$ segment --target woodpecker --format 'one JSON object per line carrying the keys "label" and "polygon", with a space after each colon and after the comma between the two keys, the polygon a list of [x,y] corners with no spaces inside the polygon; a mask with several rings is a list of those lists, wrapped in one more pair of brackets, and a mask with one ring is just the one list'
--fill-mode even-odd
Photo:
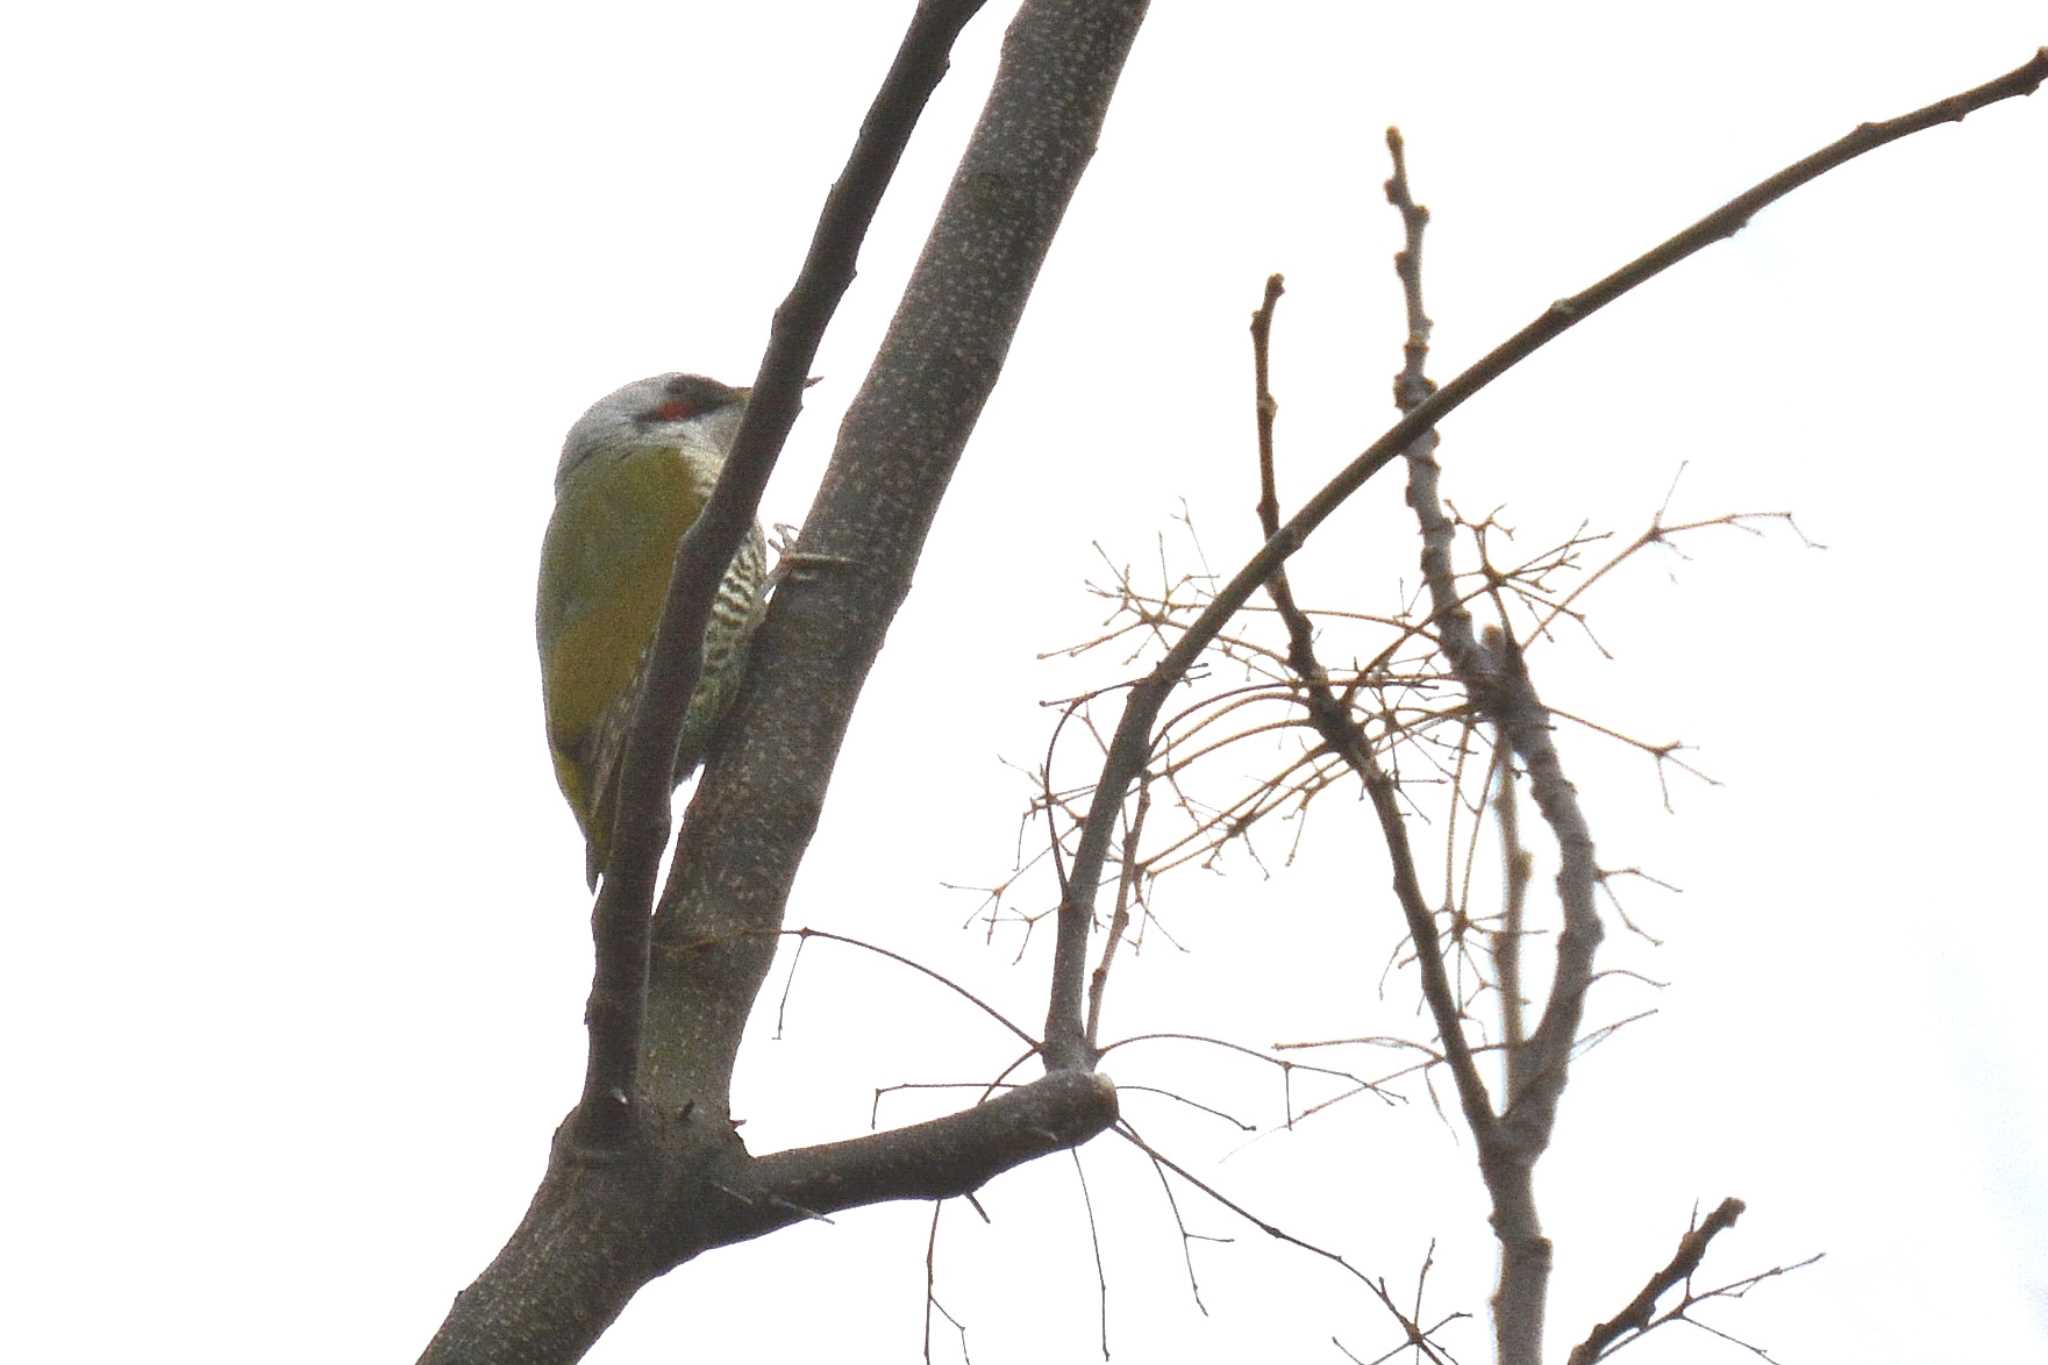
{"label": "woodpecker", "polygon": [[[586,880],[593,891],[607,860],[616,820],[624,741],[645,682],[646,667],[681,539],[708,503],[744,413],[750,392],[697,375],[670,373],[630,383],[592,405],[568,432],[555,476],[555,506],[543,541],[536,614],[547,736],[558,783],[586,839]],[[743,676],[751,635],[762,614],[767,583],[765,541],[757,522],[720,579],[703,641],[701,671],[682,724],[673,776],[678,785],[699,767]]]}

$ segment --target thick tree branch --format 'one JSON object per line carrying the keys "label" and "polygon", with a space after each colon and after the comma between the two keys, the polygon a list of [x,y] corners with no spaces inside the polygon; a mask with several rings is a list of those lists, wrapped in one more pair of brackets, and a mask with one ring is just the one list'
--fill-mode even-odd
{"label": "thick tree branch", "polygon": [[892,1200],[952,1198],[972,1193],[1003,1172],[1049,1153],[1075,1147],[1109,1128],[1119,1117],[1115,1089],[1104,1077],[1060,1071],[969,1109],[935,1120],[872,1136],[769,1155],[754,1163],[754,1179],[761,1196],[761,1225],[742,1234],[755,1237],[812,1213],[821,1214]]}
{"label": "thick tree branch", "polygon": [[[646,1027],[635,1029],[632,936],[651,889],[658,829],[620,830],[636,849],[629,866],[615,857],[623,905],[600,904],[599,933],[620,963],[594,993],[593,1104],[617,1111],[592,1144],[565,1126],[529,1212],[492,1267],[458,1299],[423,1361],[560,1362],[577,1359],[643,1283],[700,1251],[859,1202],[951,1194],[1041,1152],[1081,1142],[1114,1118],[1114,1093],[1100,1078],[1059,1074],[980,1108],[895,1134],[753,1160],[724,1114],[734,1048],[764,973],[794,871],[815,828],[839,741],[965,440],[995,380],[1028,291],[1100,130],[1103,114],[1145,6],[1138,0],[1029,0],[1011,30],[995,89],[879,359],[849,417],[799,550],[844,566],[784,586],[762,630],[749,686],[739,699],[728,749],[700,787],[670,885],[652,925]],[[1700,242],[1617,286],[1620,275],[1557,307],[1399,422],[1275,535],[1130,699],[1082,846],[1096,839],[1092,865],[1076,865],[1063,907],[1049,1020],[1055,1073],[1093,1066],[1080,1025],[1086,939],[1114,812],[1144,756],[1162,699],[1218,628],[1337,505],[1417,436],[1545,340],[1819,171],[1815,170],[1696,226]],[[2018,74],[1938,106],[1929,123],[2034,87],[2048,68],[2047,52]],[[785,424],[804,365],[764,375],[760,422]],[[665,742],[645,737],[636,792],[659,789]],[[1894,124],[1859,130],[1838,161],[1914,129]],[[640,1034],[646,1045],[638,1078],[616,1057],[617,1039]],[[706,521],[730,529],[752,518],[744,504]],[[714,568],[723,562],[706,529],[700,553]]]}
{"label": "thick tree branch", "polygon": [[720,578],[755,521],[758,503],[800,406],[801,386],[829,320],[854,276],[859,248],[929,96],[947,70],[950,47],[984,0],[922,0],[867,115],[843,172],[829,193],[799,276],[777,314],[743,422],[714,495],[679,546],[664,612],[650,651],[648,680],[626,740],[617,828],[593,920],[597,967],[587,1018],[590,1042],[579,1135],[594,1146],[623,1139],[623,1109],[632,1102],[642,1041],[649,933],[656,867],[670,832],[670,797],[677,740],[701,665],[701,645]]}
{"label": "thick tree branch", "polygon": [[941,1199],[969,1194],[1008,1170],[1053,1151],[1074,1147],[1110,1127],[1118,1117],[1115,1087],[1102,1077],[1060,1072],[958,1114],[859,1139],[750,1158],[731,1127],[687,1114],[677,1123],[649,1124],[636,1112],[632,1139],[608,1161],[593,1164],[565,1150],[566,1126],[556,1145],[556,1170],[567,1160],[577,1167],[576,1178],[545,1181],[514,1236],[477,1282],[458,1299],[448,1324],[420,1359],[426,1362],[566,1362],[585,1353],[642,1284],[701,1254],[844,1210],[903,1199]]}
{"label": "thick tree branch", "polygon": [[832,566],[801,573],[781,587],[754,643],[750,681],[736,701],[723,761],[708,772],[692,804],[673,877],[655,918],[648,1080],[664,1105],[722,1102],[741,1028],[771,957],[789,887],[820,815],[832,767],[855,703],[910,579],[952,472],[999,372],[1038,271],[1099,137],[1111,94],[1146,7],[1138,1],[1035,0],[1023,6],[1008,33],[991,93],[871,372],[849,411],[795,553]]}
{"label": "thick tree branch", "polygon": [[[633,821],[631,860],[616,855],[598,916],[599,936],[616,964],[594,997],[593,1107],[609,1110],[589,1143],[574,1122],[564,1127],[528,1216],[479,1282],[459,1296],[423,1362],[569,1361],[579,1357],[642,1283],[701,1251],[851,1203],[954,1193],[1037,1154],[1083,1141],[1115,1119],[1114,1091],[1099,1077],[1056,1077],[934,1125],[755,1163],[727,1119],[728,1083],[741,1029],[768,966],[790,884],[815,826],[845,723],[909,579],[947,481],[998,373],[1031,287],[1098,137],[1108,102],[1146,6],[1138,0],[1030,0],[1012,25],[991,96],[873,371],[854,405],[797,552],[841,566],[782,586],[756,639],[750,681],[737,700],[724,753],[700,785],[652,931],[646,995],[631,989],[634,922],[649,893],[660,825]],[[740,489],[766,476],[745,433],[692,553],[715,565],[731,550],[710,544],[712,528],[743,526],[753,514]],[[787,425],[773,383],[792,400],[811,347],[778,337],[779,377],[765,364],[758,420]],[[675,731],[639,737],[641,768],[661,778]],[[638,1076],[615,1055],[619,1039],[637,1034],[644,1045]],[[665,805],[665,785],[641,772],[637,801]],[[809,316],[797,293],[778,326]],[[673,599],[665,632],[688,630]],[[671,703],[689,691],[663,672]],[[633,1029],[632,1008],[644,997],[645,1024]]]}

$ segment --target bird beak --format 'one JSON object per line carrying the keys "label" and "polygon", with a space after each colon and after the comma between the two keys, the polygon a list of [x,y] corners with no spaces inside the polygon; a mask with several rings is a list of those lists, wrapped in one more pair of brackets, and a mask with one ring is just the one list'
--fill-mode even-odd
{"label": "bird beak", "polygon": [[[824,376],[813,376],[804,380],[802,388],[808,389],[823,381]],[[734,391],[750,399],[753,390],[751,385],[734,389]]]}

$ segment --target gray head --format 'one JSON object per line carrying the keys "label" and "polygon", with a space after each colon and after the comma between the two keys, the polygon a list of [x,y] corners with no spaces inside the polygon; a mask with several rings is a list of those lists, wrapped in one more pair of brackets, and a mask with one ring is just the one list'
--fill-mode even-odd
{"label": "gray head", "polygon": [[592,405],[568,432],[554,480],[558,489],[569,471],[594,455],[646,446],[671,444],[713,450],[721,457],[729,449],[743,415],[749,392],[697,375],[670,373],[647,378],[625,385]]}

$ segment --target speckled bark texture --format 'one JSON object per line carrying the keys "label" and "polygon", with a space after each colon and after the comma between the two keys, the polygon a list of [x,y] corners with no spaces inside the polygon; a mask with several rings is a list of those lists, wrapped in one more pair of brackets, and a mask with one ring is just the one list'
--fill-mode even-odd
{"label": "speckled bark texture", "polygon": [[726,1092],[733,1056],[704,1046],[713,1034],[733,1040],[771,959],[788,889],[822,810],[833,763],[862,685],[902,600],[941,498],[998,374],[1031,288],[1097,138],[1103,114],[1145,6],[1070,1],[1026,6],[1009,31],[992,93],[871,372],[845,419],[835,454],[795,550],[845,561],[783,585],[755,642],[751,678],[730,719],[728,748],[692,802],[675,877],[656,924],[648,1058],[654,1091],[664,1103],[705,1102]]}
{"label": "speckled bark texture", "polygon": [[[1084,1142],[1116,1121],[1117,1094],[1106,1078],[1061,1071],[955,1115],[905,1129],[755,1158],[729,1123],[728,1090],[739,1039],[776,947],[786,896],[822,812],[834,760],[860,690],[908,584],[943,493],[997,376],[1034,280],[1098,135],[1111,93],[1146,7],[1134,0],[1053,0],[1025,4],[1010,29],[989,101],[870,377],[852,407],[796,553],[834,559],[783,583],[753,644],[753,663],[684,825],[673,872],[655,915],[637,1090],[595,1147],[572,1117],[557,1134],[546,1176],[517,1232],[481,1277],[458,1298],[422,1362],[567,1362],[581,1358],[642,1285],[700,1254],[815,1216],[887,1200],[956,1197],[1025,1161]],[[924,3],[890,80],[915,63],[932,75],[973,4]],[[935,31],[936,52],[911,53],[921,23]]]}

